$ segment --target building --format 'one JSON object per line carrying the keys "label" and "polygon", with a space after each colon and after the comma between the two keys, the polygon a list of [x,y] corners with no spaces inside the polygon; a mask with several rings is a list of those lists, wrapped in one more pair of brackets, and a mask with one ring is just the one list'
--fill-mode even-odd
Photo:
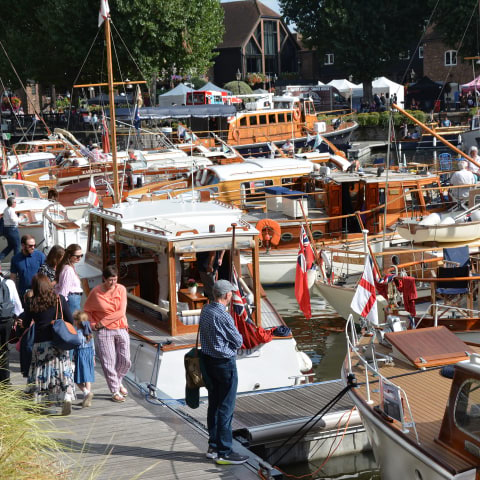
{"label": "building", "polygon": [[244,0],[242,1],[234,1],[221,4],[224,9],[225,34],[222,42],[217,48],[219,54],[215,59],[215,64],[213,68],[214,81],[217,85],[222,85],[237,78],[237,72],[240,71],[239,79],[248,80],[248,74],[259,73],[273,81],[277,78],[292,80],[297,79],[299,68],[298,44],[279,14],[257,0]]}

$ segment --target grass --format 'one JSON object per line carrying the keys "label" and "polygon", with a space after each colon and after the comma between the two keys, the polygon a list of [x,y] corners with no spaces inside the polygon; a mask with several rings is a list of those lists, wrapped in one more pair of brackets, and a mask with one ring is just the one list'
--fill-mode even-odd
{"label": "grass", "polygon": [[25,397],[21,391],[0,384],[0,478],[16,480],[28,479],[45,480],[66,478],[67,475],[58,460],[59,454],[62,449],[58,442],[51,438],[52,423],[45,417],[41,415],[42,407],[33,404],[31,399]]}

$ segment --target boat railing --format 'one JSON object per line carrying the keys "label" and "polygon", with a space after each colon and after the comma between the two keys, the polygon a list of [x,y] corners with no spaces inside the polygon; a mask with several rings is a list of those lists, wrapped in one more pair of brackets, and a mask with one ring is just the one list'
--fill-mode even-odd
{"label": "boat railing", "polygon": [[[355,356],[360,364],[365,368],[365,378],[366,400],[367,404],[371,405],[374,403],[370,396],[374,389],[371,389],[369,374],[372,374],[375,378],[375,383],[379,382],[387,383],[391,385],[399,391],[404,405],[408,413],[409,421],[407,421],[402,414],[402,433],[409,433],[409,428],[413,428],[417,444],[420,444],[418,433],[406,392],[400,387],[381,374],[378,365],[377,357],[373,343],[375,336],[371,336],[371,344],[372,348],[367,349],[371,356],[370,360],[363,356],[363,350],[360,346],[359,338],[356,329],[352,313],[348,317],[345,331],[347,347],[348,374],[353,374],[352,363],[352,357]],[[388,419],[392,418],[387,415]],[[378,325],[380,328],[382,325]]]}
{"label": "boat railing", "polygon": [[453,324],[456,318],[459,320],[467,318],[476,318],[480,317],[480,310],[471,309],[464,307],[454,305],[442,304],[435,303],[430,305],[426,311],[420,318],[416,324],[414,328],[419,328],[424,318],[433,318],[433,325],[437,328],[439,318],[443,316],[447,312],[452,312],[448,318],[449,322],[451,319]]}

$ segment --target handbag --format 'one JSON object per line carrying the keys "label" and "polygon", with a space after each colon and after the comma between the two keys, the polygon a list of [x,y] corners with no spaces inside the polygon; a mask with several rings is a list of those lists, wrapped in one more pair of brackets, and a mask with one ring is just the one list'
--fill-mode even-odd
{"label": "handbag", "polygon": [[184,362],[186,373],[186,389],[197,389],[201,387],[206,386],[204,380],[201,367],[201,351],[198,347],[199,335],[199,330],[197,333],[196,346],[186,353],[184,357]]}
{"label": "handbag", "polygon": [[32,321],[30,325],[24,332],[17,343],[16,346],[17,351],[20,353],[20,369],[23,377],[28,377],[28,375],[32,359],[32,352],[34,343],[35,333],[35,323]]}
{"label": "handbag", "polygon": [[[81,340],[75,327],[71,324],[63,320],[63,312],[60,298],[58,296],[57,298],[56,319],[51,322],[53,334],[52,340],[54,345],[61,350],[71,350],[81,345]],[[60,319],[58,316],[58,307],[60,304]]]}

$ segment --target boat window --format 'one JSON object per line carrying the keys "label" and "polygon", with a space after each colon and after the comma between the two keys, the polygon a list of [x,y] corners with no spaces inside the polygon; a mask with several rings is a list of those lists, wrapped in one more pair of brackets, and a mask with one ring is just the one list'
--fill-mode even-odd
{"label": "boat window", "polygon": [[[40,159],[32,161],[24,162],[21,165],[23,170],[31,170],[41,168],[49,167],[50,165],[50,159],[46,158],[48,159]],[[16,172],[19,168],[17,164],[16,166],[11,169],[12,173],[13,171]]]}
{"label": "boat window", "polygon": [[270,186],[274,185],[272,180],[256,180],[258,181],[244,182],[241,185],[241,194],[243,203],[246,204],[252,202],[265,201],[265,194],[264,187]]}
{"label": "boat window", "polygon": [[241,118],[240,119],[240,126],[247,126],[247,117],[243,117]]}
{"label": "boat window", "polygon": [[278,122],[281,123],[281,122],[285,122],[285,114],[283,113],[279,113],[278,116]]}
{"label": "boat window", "polygon": [[422,196],[423,194],[425,204],[427,209],[434,209],[439,207],[443,204],[443,200],[440,189],[433,189],[440,186],[436,183],[432,183],[434,184],[425,185],[422,191]]}
{"label": "boat window", "polygon": [[258,121],[257,117],[256,116],[253,116],[249,117],[250,126],[254,126],[257,125]]}
{"label": "boat window", "polygon": [[266,115],[260,115],[259,117],[259,121],[260,125],[263,125],[267,124],[267,119]]}
{"label": "boat window", "polygon": [[292,113],[287,113],[287,122],[291,122],[292,120]]}
{"label": "boat window", "polygon": [[276,122],[276,115],[274,114],[269,114],[268,116],[268,120],[270,124],[275,124]]}
{"label": "boat window", "polygon": [[28,198],[41,198],[40,192],[37,187],[23,184],[19,184],[13,183],[12,184],[4,183],[4,186],[8,196],[12,196]]}
{"label": "boat window", "polygon": [[88,251],[93,254],[101,257],[102,252],[101,245],[101,227],[100,218],[93,216],[91,216],[90,221],[90,225],[91,233],[89,238],[89,242]]}
{"label": "boat window", "polygon": [[456,426],[463,432],[480,440],[480,383],[478,380],[470,379],[465,381],[459,390],[456,398],[454,410],[454,418]]}
{"label": "boat window", "polygon": [[404,197],[405,201],[405,208],[407,212],[409,212],[413,213],[413,211],[417,210],[419,206],[419,200],[418,191],[411,192],[410,189],[406,188],[405,191]]}
{"label": "boat window", "polygon": [[[379,191],[379,205],[381,205],[385,203],[385,190],[384,188],[380,188]],[[384,211],[384,208],[380,209],[377,211]]]}

